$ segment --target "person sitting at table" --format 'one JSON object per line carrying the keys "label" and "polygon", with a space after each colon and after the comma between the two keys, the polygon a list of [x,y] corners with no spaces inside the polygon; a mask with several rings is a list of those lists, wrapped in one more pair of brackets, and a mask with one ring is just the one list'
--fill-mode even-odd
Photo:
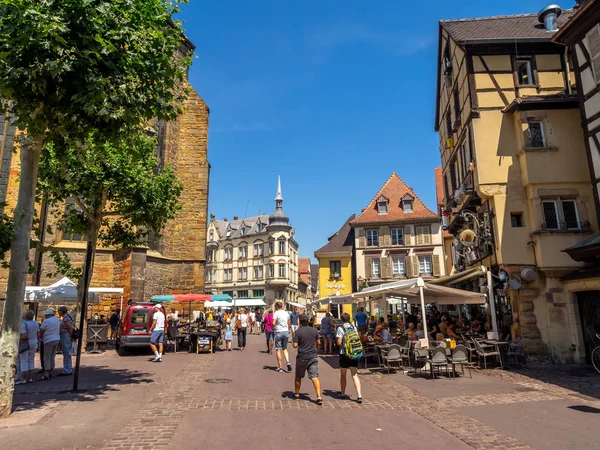
{"label": "person sitting at table", "polygon": [[425,333],[424,332],[422,323],[421,322],[417,324],[417,329],[415,333],[416,337],[419,339],[421,339],[425,337]]}
{"label": "person sitting at table", "polygon": [[438,325],[433,324],[431,327],[431,331],[429,333],[430,339],[435,340],[438,333],[440,332],[437,326]]}
{"label": "person sitting at table", "polygon": [[443,315],[442,320],[439,326],[440,332],[445,335],[449,324],[448,318],[445,315],[444,317]]}
{"label": "person sitting at table", "polygon": [[389,344],[393,342],[392,339],[391,333],[389,331],[389,326],[388,324],[384,322],[383,324],[377,326],[375,333],[375,339],[384,343]]}
{"label": "person sitting at table", "polygon": [[372,316],[370,317],[369,328],[375,329],[377,325],[377,321],[376,321],[374,316]]}
{"label": "person sitting at table", "polygon": [[446,331],[446,335],[448,338],[455,339],[455,340],[460,338],[459,337],[455,332],[454,330],[455,326],[454,324],[450,323],[447,328]]}
{"label": "person sitting at table", "polygon": [[415,327],[414,323],[411,322],[406,330],[404,334],[406,336],[411,340],[415,340],[417,339]]}

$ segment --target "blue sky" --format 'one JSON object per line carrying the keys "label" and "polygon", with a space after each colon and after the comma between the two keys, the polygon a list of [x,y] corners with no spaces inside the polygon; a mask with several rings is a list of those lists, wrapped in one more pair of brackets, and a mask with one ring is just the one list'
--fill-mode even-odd
{"label": "blue sky", "polygon": [[[209,1],[191,0],[182,13],[187,35],[197,47],[197,57],[190,71],[190,82],[211,108],[209,135],[209,159],[212,166],[209,211],[220,218],[273,212],[277,173],[282,175],[284,208],[296,230],[301,256],[314,258],[312,253],[325,243],[350,215],[364,208],[393,171],[397,172],[431,209],[435,209],[434,167],[441,165],[437,139],[433,128],[438,20],[536,12],[550,2],[529,0],[416,2],[392,1],[365,2],[361,1]],[[563,7],[571,7],[574,1],[570,0]]]}

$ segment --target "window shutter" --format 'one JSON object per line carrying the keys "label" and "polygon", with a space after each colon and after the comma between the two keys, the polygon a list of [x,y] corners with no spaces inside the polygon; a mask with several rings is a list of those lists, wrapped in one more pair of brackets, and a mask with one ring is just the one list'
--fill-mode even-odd
{"label": "window shutter", "polygon": [[431,243],[431,229],[430,225],[427,226],[422,228],[423,232],[424,230],[423,237],[423,244],[426,245],[430,245]]}
{"label": "window shutter", "polygon": [[419,266],[418,257],[416,256],[410,256],[411,264],[412,271],[411,278],[415,278],[419,277]]}
{"label": "window shutter", "polygon": [[433,275],[437,277],[441,276],[441,272],[440,261],[439,255],[433,255],[432,258],[433,271]]}
{"label": "window shutter", "polygon": [[358,229],[359,243],[359,247],[362,248],[366,247],[366,241],[365,232],[364,228],[360,228]]}
{"label": "window shutter", "polygon": [[404,229],[404,242],[406,246],[408,246],[412,245],[411,236],[411,228],[408,226],[407,225]]}
{"label": "window shutter", "polygon": [[408,278],[412,278],[412,265],[410,259],[411,258],[407,256],[405,259],[405,276]]}
{"label": "window shutter", "polygon": [[419,227],[416,227],[416,245],[423,245],[424,243],[423,231],[423,227]]}
{"label": "window shutter", "polygon": [[390,257],[385,257],[387,258],[382,258],[381,262],[382,266],[382,277],[385,278],[392,278],[392,261]]}
{"label": "window shutter", "polygon": [[371,278],[372,268],[372,258],[365,258],[365,277],[367,278]]}
{"label": "window shutter", "polygon": [[379,232],[380,247],[381,246],[391,246],[391,236],[389,227],[380,227]]}

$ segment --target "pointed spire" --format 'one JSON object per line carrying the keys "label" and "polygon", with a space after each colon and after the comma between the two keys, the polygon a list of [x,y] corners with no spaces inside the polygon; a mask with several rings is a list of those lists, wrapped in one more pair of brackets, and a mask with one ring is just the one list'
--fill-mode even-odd
{"label": "pointed spire", "polygon": [[277,193],[275,199],[277,201],[283,201],[282,191],[281,186],[281,178],[279,173],[278,175],[278,180]]}

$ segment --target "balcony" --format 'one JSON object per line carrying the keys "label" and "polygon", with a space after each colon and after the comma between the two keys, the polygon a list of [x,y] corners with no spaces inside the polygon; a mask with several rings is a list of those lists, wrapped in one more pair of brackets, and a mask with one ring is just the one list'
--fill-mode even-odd
{"label": "balcony", "polygon": [[274,286],[287,286],[290,284],[290,280],[287,278],[272,278],[267,281],[268,286],[269,285]]}
{"label": "balcony", "polygon": [[581,222],[576,222],[577,226],[574,228],[575,223],[568,224],[562,220],[561,222],[549,224],[547,223],[542,223],[540,229],[535,232],[536,233],[544,232],[547,233],[582,233],[587,232],[591,230],[591,225],[589,221]]}
{"label": "balcony", "polygon": [[211,240],[213,241],[207,241],[206,245],[207,249],[214,249],[218,248],[219,245],[217,241]]}

